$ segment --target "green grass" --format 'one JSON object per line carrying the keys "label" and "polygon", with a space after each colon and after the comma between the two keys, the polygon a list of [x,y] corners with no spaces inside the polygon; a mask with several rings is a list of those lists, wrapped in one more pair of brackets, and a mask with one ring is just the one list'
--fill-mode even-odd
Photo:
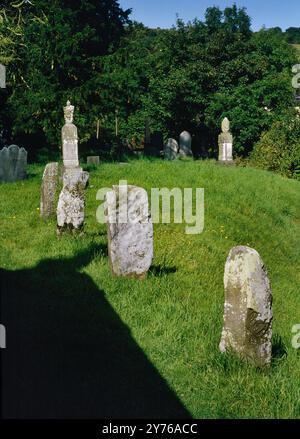
{"label": "green grass", "polygon": [[[37,304],[28,316],[38,319],[45,299],[50,317],[61,306],[76,313],[76,318],[80,319],[80,330],[73,336],[84,340],[86,324],[90,335],[105,320],[104,328],[109,328],[109,317],[105,310],[97,307],[97,295],[101,296],[130,331],[132,339],[174,392],[191,415],[196,418],[300,418],[300,350],[291,348],[292,326],[300,323],[300,183],[266,172],[249,168],[230,168],[218,166],[212,162],[174,162],[136,160],[123,167],[117,164],[104,164],[90,174],[90,185],[86,194],[86,216],[85,235],[81,237],[66,236],[57,239],[55,220],[43,221],[39,218],[39,202],[42,167],[31,166],[29,180],[0,186],[1,251],[0,266],[9,273],[24,273],[24,284],[28,289],[28,299]],[[205,229],[201,235],[188,235],[184,233],[185,225],[154,225],[155,258],[148,278],[144,281],[115,278],[111,275],[107,259],[105,226],[96,223],[97,189],[117,184],[120,179],[127,179],[129,183],[143,187],[149,191],[151,187],[197,187],[205,189]],[[261,255],[268,269],[274,295],[274,358],[270,371],[259,371],[228,356],[222,356],[218,350],[222,325],[224,297],[223,281],[224,265],[230,249],[236,245],[247,245],[256,249]],[[92,256],[75,265],[76,255],[91,248]],[[91,373],[88,364],[93,361],[87,354],[82,374],[82,380]],[[122,367],[131,364],[125,350],[121,357]],[[65,272],[49,261],[66,261]],[[85,306],[91,292],[95,299],[88,312]],[[56,279],[54,267],[61,272],[61,276]],[[52,334],[48,334],[47,343],[51,344]]]}

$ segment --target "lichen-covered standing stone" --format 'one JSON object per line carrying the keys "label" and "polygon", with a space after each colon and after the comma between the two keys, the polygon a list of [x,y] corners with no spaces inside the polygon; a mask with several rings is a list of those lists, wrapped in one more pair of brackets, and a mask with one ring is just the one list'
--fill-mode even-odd
{"label": "lichen-covered standing stone", "polygon": [[164,147],[164,156],[165,160],[174,160],[176,159],[178,155],[178,151],[179,147],[178,148],[178,143],[175,139],[169,138],[167,142]]}
{"label": "lichen-covered standing stone", "polygon": [[230,351],[237,354],[241,358],[249,362],[255,366],[262,367],[270,364],[272,356],[272,296],[270,282],[263,262],[256,250],[243,246],[232,248],[228,257],[225,267],[224,281],[225,291],[224,323],[220,347],[221,352]]}
{"label": "lichen-covered standing stone", "polygon": [[64,229],[68,229],[71,231],[79,231],[83,228],[85,213],[85,190],[89,177],[88,172],[84,172],[79,168],[66,171],[63,176],[63,188],[60,194],[57,209],[57,224],[58,228],[57,231],[59,235]]}
{"label": "lichen-covered standing stone", "polygon": [[153,226],[149,209],[147,192],[143,189],[135,186],[124,185],[122,186],[113,186],[112,190],[106,193],[106,198],[105,207],[108,236],[108,248],[110,264],[113,274],[120,276],[138,278],[142,279],[146,277],[148,271],[151,265],[153,257]]}
{"label": "lichen-covered standing stone", "polygon": [[43,175],[41,190],[40,215],[43,218],[50,218],[54,214],[55,210],[54,204],[55,202],[55,198],[58,181],[58,173],[59,169],[58,167],[58,163],[50,163],[46,165]]}

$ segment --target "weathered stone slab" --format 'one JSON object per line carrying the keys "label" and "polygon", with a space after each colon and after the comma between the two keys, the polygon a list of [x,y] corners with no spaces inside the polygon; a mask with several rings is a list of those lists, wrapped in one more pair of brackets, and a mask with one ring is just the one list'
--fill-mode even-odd
{"label": "weathered stone slab", "polygon": [[248,247],[240,246],[231,250],[226,263],[224,278],[225,294],[224,323],[220,347],[221,352],[231,351],[255,366],[262,367],[270,364],[272,356],[272,296],[270,282],[264,265],[257,251]]}
{"label": "weathered stone slab", "polygon": [[58,163],[50,163],[46,165],[43,175],[41,190],[40,215],[43,218],[50,218],[55,212],[55,197],[58,183],[59,171],[59,167]]}
{"label": "weathered stone slab", "polygon": [[178,143],[175,139],[169,138],[164,148],[164,156],[165,160],[173,160],[177,159],[178,155]]}
{"label": "weathered stone slab", "polygon": [[83,230],[85,214],[85,190],[89,177],[88,172],[84,172],[79,168],[66,171],[63,176],[63,188],[60,194],[57,209],[57,224],[58,228],[57,231],[59,235],[65,228],[74,232]]}
{"label": "weathered stone slab", "polygon": [[143,189],[138,187],[125,185],[123,186],[113,186],[112,190],[107,192],[105,205],[107,229],[108,233],[108,246],[110,263],[113,274],[119,276],[138,278],[142,279],[146,277],[148,271],[151,265],[153,257],[153,226],[149,209],[147,192]]}
{"label": "weathered stone slab", "polygon": [[100,163],[100,157],[98,156],[88,156],[87,159],[87,164],[92,165],[99,165]]}
{"label": "weathered stone slab", "polygon": [[184,131],[180,134],[179,143],[179,155],[182,157],[193,157],[192,148],[192,138],[189,132],[185,131]]}
{"label": "weathered stone slab", "polygon": [[27,158],[27,153],[24,148],[20,148],[16,145],[12,145],[7,148],[5,146],[0,152],[0,182],[12,182],[22,180],[26,178]]}

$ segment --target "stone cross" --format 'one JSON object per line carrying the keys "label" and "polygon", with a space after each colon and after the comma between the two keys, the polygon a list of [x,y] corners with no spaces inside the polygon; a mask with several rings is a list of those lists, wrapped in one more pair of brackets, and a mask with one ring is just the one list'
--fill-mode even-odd
{"label": "stone cross", "polygon": [[179,155],[182,157],[193,157],[192,148],[192,138],[189,132],[185,131],[184,131],[180,134],[179,141]]}
{"label": "stone cross", "polygon": [[119,186],[113,186],[112,190],[106,193],[105,209],[108,237],[108,250],[111,269],[114,275],[119,276],[142,279],[146,277],[148,271],[151,265],[153,257],[153,226],[149,209],[147,192],[143,189],[138,187],[127,185],[121,185]]}
{"label": "stone cross", "polygon": [[178,156],[178,143],[175,139],[169,138],[167,142],[164,147],[164,156],[165,160],[176,160]]}
{"label": "stone cross", "polygon": [[228,257],[225,267],[224,281],[225,291],[224,323],[220,345],[221,352],[231,351],[244,360],[255,366],[260,367],[268,366],[272,358],[272,296],[270,282],[264,264],[259,255],[255,250],[248,247],[240,246],[232,249]]}
{"label": "stone cross", "polygon": [[67,105],[64,108],[64,112],[65,124],[62,129],[62,142],[63,158],[63,162],[65,170],[72,169],[79,167],[78,152],[78,136],[77,127],[73,124],[74,110],[74,106],[71,105],[70,101],[67,101]]}
{"label": "stone cross", "polygon": [[55,212],[55,207],[54,207],[56,191],[58,183],[58,163],[50,163],[46,165],[43,176],[41,191],[40,214],[41,217],[46,219],[51,217]]}
{"label": "stone cross", "polygon": [[24,148],[20,148],[16,145],[11,145],[0,150],[0,182],[12,182],[22,180],[26,178],[27,158],[27,153]]}
{"label": "stone cross", "polygon": [[63,174],[63,188],[60,194],[57,209],[57,234],[60,235],[64,230],[68,230],[74,232],[83,230],[85,214],[85,189],[90,175],[86,172],[84,172],[79,168],[73,170],[69,170]]}
{"label": "stone cross", "polygon": [[222,127],[222,132],[219,136],[218,140],[219,148],[219,162],[224,162],[222,163],[230,162],[228,163],[233,162],[233,137],[231,133],[230,132],[230,123],[228,119],[229,118],[224,118],[222,122],[221,129]]}

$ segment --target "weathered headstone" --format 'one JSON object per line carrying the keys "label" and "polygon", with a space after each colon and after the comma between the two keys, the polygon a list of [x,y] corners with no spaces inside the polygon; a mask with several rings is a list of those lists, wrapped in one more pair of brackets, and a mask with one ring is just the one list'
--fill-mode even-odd
{"label": "weathered headstone", "polygon": [[63,188],[60,194],[57,209],[57,233],[59,234],[66,229],[74,232],[83,230],[85,214],[85,189],[90,175],[78,168],[73,170],[69,170],[63,174]]}
{"label": "weathered headstone", "polygon": [[112,190],[106,193],[106,217],[108,236],[108,246],[110,263],[113,274],[120,276],[138,278],[142,279],[146,277],[148,271],[151,265],[153,257],[153,226],[149,209],[147,192],[143,189],[135,186],[123,185],[125,186],[113,186]]}
{"label": "weathered headstone", "polygon": [[180,134],[179,143],[179,155],[182,157],[193,157],[192,148],[192,138],[189,132],[185,131],[184,131]]}
{"label": "weathered headstone", "polygon": [[230,132],[230,123],[228,119],[229,118],[224,118],[222,122],[221,129],[222,127],[222,132],[219,136],[218,140],[219,150],[219,159],[218,157],[219,162],[224,163],[232,163],[233,161],[233,137],[231,133]]}
{"label": "weathered headstone", "polygon": [[98,156],[88,156],[87,159],[87,164],[92,165],[99,165],[100,163],[100,157]]}
{"label": "weathered headstone", "polygon": [[72,169],[79,167],[78,152],[78,134],[77,127],[73,124],[74,110],[74,106],[71,105],[70,101],[68,101],[66,107],[64,107],[64,112],[65,124],[62,129],[62,140],[63,160],[64,168],[65,170]]}
{"label": "weathered headstone", "polygon": [[54,207],[56,191],[58,182],[58,174],[59,170],[58,163],[50,163],[46,165],[43,175],[41,191],[40,214],[41,218],[50,218],[55,212],[55,205]]}
{"label": "weathered headstone", "polygon": [[24,148],[20,148],[16,145],[11,145],[0,150],[0,182],[12,182],[22,180],[26,178],[27,158],[27,153]]}
{"label": "weathered headstone", "polygon": [[257,251],[248,247],[240,246],[232,249],[228,257],[225,267],[224,281],[225,291],[224,322],[220,347],[221,352],[231,351],[243,359],[258,367],[266,366],[270,364],[272,356],[272,295],[270,283],[265,267]]}
{"label": "weathered headstone", "polygon": [[175,160],[178,156],[178,143],[175,139],[169,138],[164,148],[164,156],[165,160]]}

